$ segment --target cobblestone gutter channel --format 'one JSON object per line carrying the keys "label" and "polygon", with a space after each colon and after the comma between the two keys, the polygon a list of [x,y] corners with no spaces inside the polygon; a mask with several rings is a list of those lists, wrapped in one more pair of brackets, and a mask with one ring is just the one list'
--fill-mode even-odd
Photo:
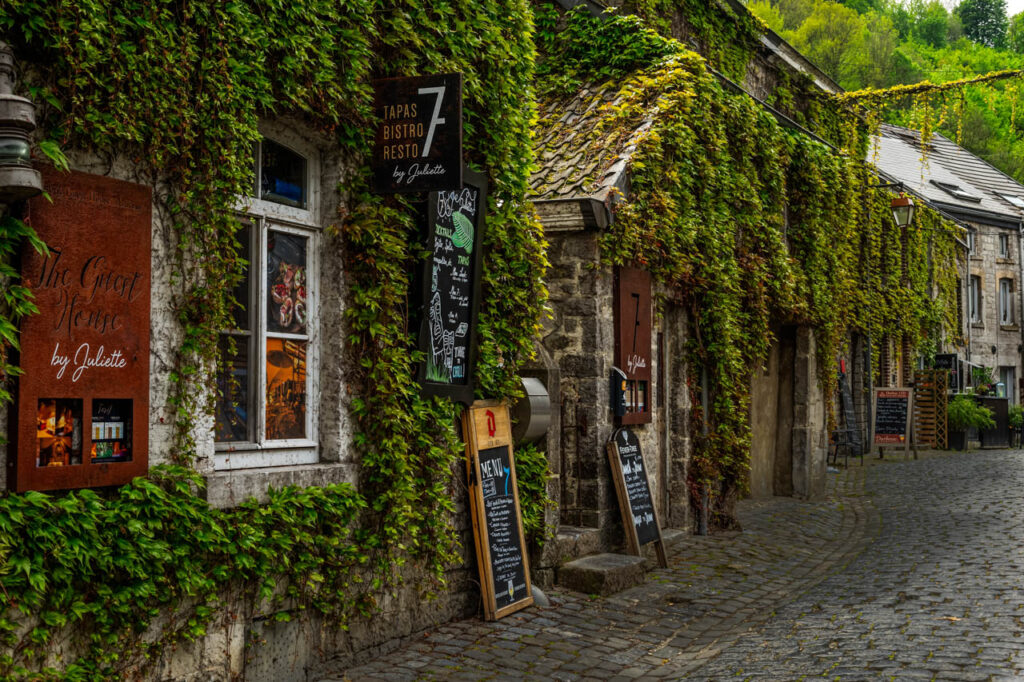
{"label": "cobblestone gutter channel", "polygon": [[812,503],[786,498],[741,502],[738,515],[745,531],[702,537],[687,537],[671,549],[669,569],[651,571],[645,584],[602,600],[555,589],[550,609],[532,608],[491,624],[475,619],[448,624],[393,645],[389,652],[381,649],[366,653],[374,659],[347,670],[327,667],[315,680],[515,679],[612,680],[616,679],[702,677],[698,671],[745,634],[768,621],[773,613],[847,566],[879,533],[879,514],[865,493],[866,468],[853,463],[848,470],[829,475],[829,489],[825,501]]}

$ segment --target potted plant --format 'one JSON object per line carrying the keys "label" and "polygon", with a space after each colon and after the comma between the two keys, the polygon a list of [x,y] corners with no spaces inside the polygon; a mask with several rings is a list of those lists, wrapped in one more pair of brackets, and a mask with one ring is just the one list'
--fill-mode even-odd
{"label": "potted plant", "polygon": [[951,447],[957,450],[964,450],[966,446],[966,440],[967,430],[971,428],[982,430],[996,426],[990,410],[980,405],[969,395],[957,394],[949,404],[947,410],[947,415]]}

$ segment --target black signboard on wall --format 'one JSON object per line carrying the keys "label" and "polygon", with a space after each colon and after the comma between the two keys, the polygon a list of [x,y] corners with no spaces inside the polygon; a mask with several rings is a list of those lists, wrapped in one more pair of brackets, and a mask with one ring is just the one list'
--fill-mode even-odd
{"label": "black signboard on wall", "polygon": [[371,161],[374,191],[381,193],[402,193],[458,189],[462,179],[462,158],[461,73],[384,79],[374,81],[374,106],[378,121]]}
{"label": "black signboard on wall", "polygon": [[486,206],[487,182],[483,175],[465,169],[462,189],[430,193],[428,204],[427,248],[431,251],[423,270],[419,347],[426,355],[418,370],[418,379],[425,395],[441,395],[469,405],[473,399],[473,375],[476,328],[479,298],[482,236]]}

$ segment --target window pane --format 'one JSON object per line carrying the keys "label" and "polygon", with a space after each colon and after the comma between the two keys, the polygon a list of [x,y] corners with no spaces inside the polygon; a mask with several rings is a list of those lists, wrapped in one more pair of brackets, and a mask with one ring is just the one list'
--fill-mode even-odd
{"label": "window pane", "polygon": [[268,338],[266,344],[267,355],[266,404],[266,440],[306,438],[306,343],[280,339]]}
{"label": "window pane", "polygon": [[233,317],[236,329],[250,330],[250,267],[247,263],[251,263],[251,229],[250,225],[243,225],[236,234],[236,238],[239,243],[238,256],[246,261],[247,265],[243,266],[242,278],[233,289],[233,295],[237,303],[233,311]]}
{"label": "window pane", "polygon": [[91,463],[131,461],[132,425],[133,403],[132,399],[93,399],[91,428],[92,438]]}
{"label": "window pane", "polygon": [[[249,356],[249,338],[244,336],[231,337],[222,334],[220,341],[221,365],[217,381],[218,394],[215,421],[216,442],[244,442],[253,440],[250,429],[249,408],[249,389],[250,379]],[[230,341],[233,337],[235,344],[235,353],[230,352]]]}
{"label": "window pane", "polygon": [[306,264],[307,238],[274,231],[269,231],[267,238],[267,332],[306,334],[307,329],[307,271]]}
{"label": "window pane", "polygon": [[44,467],[80,465],[82,460],[83,427],[82,423],[83,407],[81,399],[50,399],[44,398],[38,400],[37,411],[37,466]]}
{"label": "window pane", "polygon": [[262,145],[260,177],[261,181],[260,198],[293,207],[306,208],[306,158],[270,140],[264,139]]}

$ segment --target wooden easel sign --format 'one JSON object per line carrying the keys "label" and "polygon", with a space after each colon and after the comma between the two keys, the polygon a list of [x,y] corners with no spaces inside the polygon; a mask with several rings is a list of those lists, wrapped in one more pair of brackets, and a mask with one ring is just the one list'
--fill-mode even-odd
{"label": "wooden easel sign", "polygon": [[607,451],[623,520],[628,551],[639,557],[643,545],[654,542],[660,567],[664,568],[668,565],[657,514],[651,493],[647,474],[638,438],[630,429],[624,427],[617,430],[608,444]]}
{"label": "wooden easel sign", "polygon": [[532,605],[533,601],[517,486],[508,406],[498,401],[477,401],[463,412],[462,422],[466,449],[471,517],[486,620],[494,620]]}
{"label": "wooden easel sign", "polygon": [[905,455],[909,452],[912,436],[913,389],[908,387],[898,387],[894,388],[874,388],[873,399],[872,445],[879,448],[880,458],[885,447],[903,449]]}

